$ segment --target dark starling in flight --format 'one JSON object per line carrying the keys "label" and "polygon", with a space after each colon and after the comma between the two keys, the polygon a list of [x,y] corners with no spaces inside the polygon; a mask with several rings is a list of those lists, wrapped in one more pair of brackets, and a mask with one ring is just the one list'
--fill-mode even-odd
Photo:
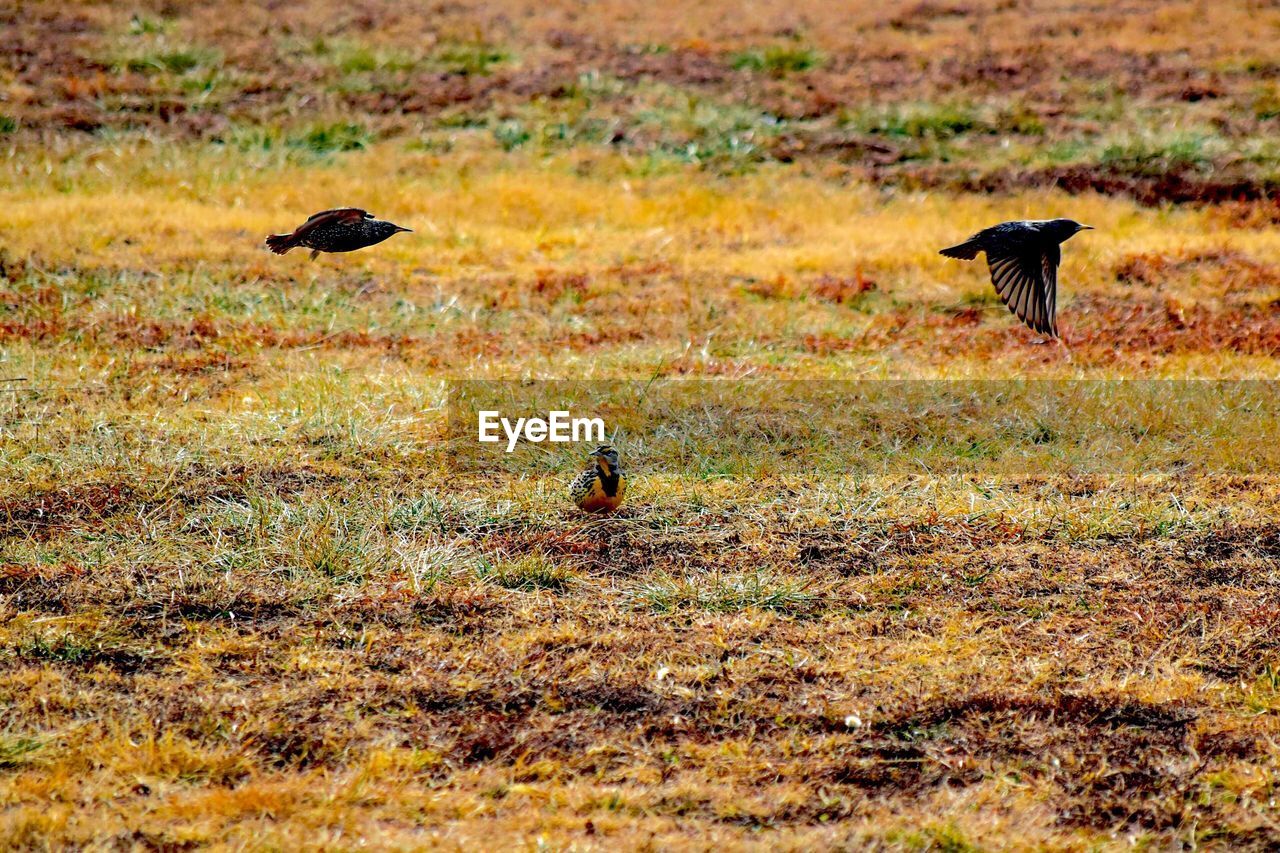
{"label": "dark starling in flight", "polygon": [[940,254],[953,258],[971,260],[981,251],[985,251],[992,281],[998,293],[1010,311],[1036,332],[1057,338],[1056,313],[1057,268],[1060,262],[1060,244],[1078,232],[1092,227],[1068,219],[1005,222],[980,231],[961,244],[941,250]]}
{"label": "dark starling in flight", "polygon": [[320,212],[313,215],[292,233],[267,236],[265,243],[273,253],[284,254],[294,247],[312,248],[311,259],[315,259],[320,252],[334,253],[355,251],[381,242],[398,232],[407,232],[411,230],[389,222],[375,219],[372,214],[358,208],[340,208]]}

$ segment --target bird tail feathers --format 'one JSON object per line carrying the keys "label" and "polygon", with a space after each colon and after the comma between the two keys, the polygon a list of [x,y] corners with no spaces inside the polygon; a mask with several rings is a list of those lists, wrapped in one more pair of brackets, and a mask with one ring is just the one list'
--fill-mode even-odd
{"label": "bird tail feathers", "polygon": [[268,236],[265,241],[266,244],[272,252],[282,255],[286,253],[296,245],[292,242],[293,234],[278,234]]}
{"label": "bird tail feathers", "polygon": [[940,250],[940,254],[949,257],[959,259],[970,260],[974,259],[981,250],[975,241],[970,240],[952,247],[947,248]]}

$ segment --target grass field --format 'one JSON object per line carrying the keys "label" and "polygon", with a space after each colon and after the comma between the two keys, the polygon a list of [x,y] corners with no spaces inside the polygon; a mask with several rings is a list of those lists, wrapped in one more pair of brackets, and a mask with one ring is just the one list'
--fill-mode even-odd
{"label": "grass field", "polygon": [[[662,13],[635,0],[440,3],[0,2],[0,494],[0,847],[500,848],[1274,849],[1280,842],[1280,396],[1280,6],[1265,0],[1084,4],[1029,0],[682,3]],[[543,403],[560,393],[616,424],[633,485],[619,516],[585,519],[562,496],[585,447],[476,456],[456,422],[461,392]],[[1063,246],[1058,319],[1068,346],[1042,345],[1001,306],[983,268],[936,252],[999,220],[1058,216],[1096,226]],[[415,230],[355,255],[273,257],[260,242],[322,208],[356,204]]]}

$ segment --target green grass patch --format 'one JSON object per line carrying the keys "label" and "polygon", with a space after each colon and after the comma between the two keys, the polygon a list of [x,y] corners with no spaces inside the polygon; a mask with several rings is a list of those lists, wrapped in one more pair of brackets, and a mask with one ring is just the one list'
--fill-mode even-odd
{"label": "green grass patch", "polygon": [[52,639],[45,637],[36,637],[19,647],[18,654],[22,657],[35,660],[43,660],[67,663],[77,663],[90,656],[94,649],[93,643],[74,634],[68,633]]}
{"label": "green grass patch", "polygon": [[1147,139],[1133,140],[1112,144],[1103,149],[1098,159],[1098,164],[1124,173],[1143,176],[1160,177],[1171,171],[1199,170],[1211,165],[1212,157],[1208,150],[1210,139],[1204,135],[1183,134],[1165,139]]}
{"label": "green grass patch", "polygon": [[477,571],[478,578],[504,588],[523,591],[544,590],[563,592],[577,582],[577,576],[568,566],[554,563],[542,556],[537,554],[524,556],[512,561],[490,562],[486,560],[482,561]]}
{"label": "green grass patch", "polygon": [[172,22],[166,19],[150,17],[146,15],[135,14],[131,17],[127,33],[134,36],[151,35],[161,35],[169,32],[172,27]]}
{"label": "green grass patch", "polygon": [[432,62],[447,72],[468,75],[484,75],[490,73],[494,66],[507,62],[511,59],[511,54],[503,48],[483,42],[462,42],[442,44],[432,55]]}
{"label": "green grass patch", "polygon": [[809,46],[777,45],[749,49],[730,56],[730,64],[736,70],[742,70],[779,76],[819,69],[826,63],[826,57],[819,51]]}
{"label": "green grass patch", "polygon": [[628,84],[597,75],[581,75],[578,88],[564,98],[532,104],[511,114],[481,116],[456,110],[440,118],[439,129],[486,127],[499,147],[506,152],[532,147],[546,152],[581,146],[603,146],[639,155],[630,165],[640,174],[662,173],[693,165],[721,174],[741,174],[772,158],[771,146],[788,124],[759,109],[728,103],[697,93],[659,83]]}
{"label": "green grass patch", "polygon": [[214,49],[194,46],[166,47],[158,44],[155,49],[128,55],[114,64],[117,68],[146,74],[164,74],[183,75],[199,69],[215,69],[222,65],[222,54]]}
{"label": "green grass patch", "polygon": [[358,46],[343,54],[337,61],[337,67],[345,74],[377,72],[403,72],[413,70],[419,66],[421,60],[409,52],[389,49],[377,49],[366,46]]}
{"label": "green grass patch", "polygon": [[504,151],[510,152],[522,146],[531,139],[532,135],[520,121],[505,121],[493,128],[493,136]]}
{"label": "green grass patch", "polygon": [[977,109],[969,105],[920,103],[867,110],[847,117],[845,123],[857,131],[870,134],[911,139],[946,139],[975,131],[990,132],[995,128],[982,120]]}
{"label": "green grass patch", "polygon": [[19,736],[20,737],[0,737],[0,769],[13,769],[22,767],[31,763],[30,756],[42,747],[42,743],[37,739]]}
{"label": "green grass patch", "polygon": [[391,73],[411,71],[421,67],[426,63],[426,56],[419,52],[395,46],[369,44],[346,39],[331,39],[320,37],[303,44],[294,43],[292,49],[295,54],[319,58],[345,75],[378,73],[383,72]]}
{"label": "green grass patch", "polygon": [[735,612],[752,608],[757,608],[792,613],[808,613],[819,603],[819,597],[807,590],[805,584],[785,579],[766,572],[727,575],[689,575],[682,577],[660,575],[639,590],[639,599],[656,612],[671,612],[683,609],[699,609],[714,612]]}
{"label": "green grass patch", "polygon": [[923,829],[904,832],[892,832],[887,834],[887,840],[893,843],[902,845],[907,850],[935,853],[981,853],[983,848],[976,846],[967,840],[962,831],[952,824],[930,826]]}
{"label": "green grass patch", "polygon": [[362,125],[354,123],[317,124],[309,129],[286,138],[286,146],[296,149],[302,149],[318,154],[327,154],[365,149],[375,140],[374,134]]}

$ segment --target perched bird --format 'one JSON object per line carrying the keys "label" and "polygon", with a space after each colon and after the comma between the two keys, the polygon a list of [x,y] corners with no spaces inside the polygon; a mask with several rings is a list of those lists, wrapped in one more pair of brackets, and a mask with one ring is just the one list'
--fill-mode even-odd
{"label": "perched bird", "polygon": [[380,243],[396,233],[412,230],[387,221],[375,219],[372,214],[357,208],[339,208],[315,213],[290,234],[271,235],[266,238],[266,244],[275,254],[284,254],[294,247],[310,248],[312,261],[322,252],[336,253],[353,251]]}
{"label": "perched bird", "polygon": [[619,453],[612,445],[600,445],[588,456],[593,462],[592,466],[580,473],[570,484],[569,496],[580,509],[589,512],[612,512],[621,505],[626,487],[626,476],[619,464]]}
{"label": "perched bird", "polygon": [[1091,226],[1083,225],[1071,219],[1055,219],[1005,222],[980,231],[961,244],[940,250],[940,255],[972,261],[981,250],[985,252],[993,284],[1005,304],[1019,319],[1036,332],[1058,338],[1056,311],[1057,268],[1060,262],[1059,245],[1081,230],[1090,230]]}

